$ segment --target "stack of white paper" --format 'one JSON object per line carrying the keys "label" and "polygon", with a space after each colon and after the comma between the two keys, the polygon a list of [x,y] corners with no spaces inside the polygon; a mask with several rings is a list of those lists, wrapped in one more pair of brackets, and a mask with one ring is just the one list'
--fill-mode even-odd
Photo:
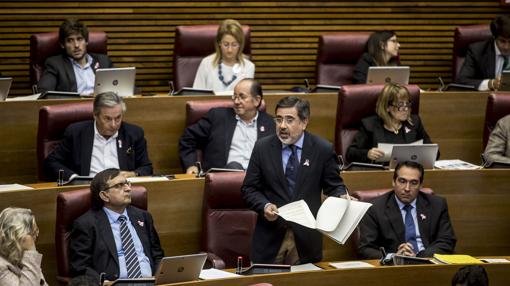
{"label": "stack of white paper", "polygon": [[200,273],[199,278],[203,280],[218,279],[237,277],[241,275],[212,268],[210,269],[203,269]]}
{"label": "stack of white paper", "polygon": [[25,185],[17,184],[3,184],[5,185],[0,185],[0,192],[8,191],[23,190],[29,190],[34,188],[26,186]]}
{"label": "stack of white paper", "polygon": [[360,261],[349,261],[345,262],[333,262],[329,265],[337,269],[343,269],[362,268],[367,268],[376,267],[366,262]]}

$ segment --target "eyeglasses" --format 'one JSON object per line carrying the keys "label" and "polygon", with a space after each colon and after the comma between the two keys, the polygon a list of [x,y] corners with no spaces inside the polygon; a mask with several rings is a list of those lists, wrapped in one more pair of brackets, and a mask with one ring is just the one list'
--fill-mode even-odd
{"label": "eyeglasses", "polygon": [[116,184],[115,184],[104,189],[103,191],[108,191],[110,189],[121,189],[125,187],[125,186],[130,187],[131,185],[131,183],[127,180],[124,181]]}
{"label": "eyeglasses", "polygon": [[239,100],[244,101],[250,97],[249,95],[234,95],[236,94],[232,95],[232,100],[234,101],[238,99]]}
{"label": "eyeglasses", "polygon": [[235,48],[239,48],[240,47],[239,43],[235,42],[230,43],[226,42],[221,42],[221,46],[226,49],[230,48],[231,47],[235,49]]}
{"label": "eyeglasses", "polygon": [[396,104],[391,104],[391,106],[395,107],[399,111],[407,111],[411,108],[412,104],[411,102],[407,101],[405,102],[399,102]]}
{"label": "eyeglasses", "polygon": [[277,116],[279,117],[275,117],[274,120],[277,125],[281,125],[284,121],[286,125],[292,125],[296,120],[296,118],[289,116],[284,116],[286,117]]}
{"label": "eyeglasses", "polygon": [[398,177],[396,181],[399,186],[404,187],[408,185],[409,183],[409,188],[412,189],[416,189],[419,187],[420,183],[420,181],[418,180],[408,180],[404,178],[400,177]]}

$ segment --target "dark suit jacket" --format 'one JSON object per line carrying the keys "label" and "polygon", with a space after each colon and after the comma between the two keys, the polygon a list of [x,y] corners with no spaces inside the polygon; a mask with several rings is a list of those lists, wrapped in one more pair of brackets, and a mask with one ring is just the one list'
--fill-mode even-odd
{"label": "dark suit jacket", "polygon": [[495,56],[495,43],[493,39],[483,41],[474,43],[470,45],[466,54],[465,60],[457,76],[456,82],[461,84],[474,85],[476,89],[484,79],[495,79],[496,54]]}
{"label": "dark suit jacket", "polygon": [[[411,118],[414,125],[410,125],[407,121],[403,123],[403,127],[398,138],[392,137],[396,141],[388,141],[386,134],[390,131],[386,131],[383,121],[379,116],[375,115],[362,119],[361,125],[359,130],[350,146],[348,148],[346,153],[347,161],[352,162],[371,162],[367,156],[369,150],[374,147],[377,147],[378,143],[406,144],[414,142],[423,138],[423,142],[428,144],[432,143],[420,120],[419,116],[412,114]],[[406,134],[405,130],[410,130]]]}
{"label": "dark suit jacket", "polygon": [[[237,123],[235,111],[231,108],[213,108],[201,119],[196,123],[187,127],[180,139],[179,144],[179,153],[182,167],[185,171],[189,167],[194,165],[198,161],[197,154],[197,150],[202,150],[203,154],[202,163],[203,169],[207,170],[211,168],[223,168],[227,164],[228,157],[233,136]],[[257,138],[259,139],[266,136],[275,134],[275,123],[271,116],[264,112],[259,111],[257,122]]]}
{"label": "dark suit jacket", "polygon": [[[77,174],[83,176],[89,176],[94,137],[94,121],[90,120],[76,123],[69,125],[65,131],[63,139],[53,152],[48,155],[44,162],[44,170],[47,179],[53,181],[58,179],[58,173],[60,169],[64,169],[64,177],[66,180],[73,174]],[[120,170],[133,171],[142,176],[151,175],[153,171],[151,162],[148,157],[146,142],[143,129],[135,125],[123,122],[118,132],[117,145],[117,151]]]}
{"label": "dark suit jacket", "polygon": [[[45,63],[45,69],[38,83],[38,88],[39,92],[50,91],[54,91],[77,92],[77,84],[75,74],[69,57],[65,54],[60,54],[47,59]],[[95,74],[96,69],[101,68],[112,68],[113,66],[112,62],[106,55],[89,53],[93,60],[93,61],[91,66]]]}
{"label": "dark suit jacket", "polygon": [[[113,234],[106,213],[101,209],[91,209],[74,222],[69,245],[70,257],[70,271],[72,277],[86,274],[96,276],[102,272],[106,273],[106,279],[111,280],[117,279],[119,275],[119,265],[116,246]],[[157,271],[157,267],[164,254],[160,244],[159,237],[154,227],[152,216],[147,212],[132,206],[127,206],[127,212],[131,222],[136,231],[144,249],[145,255],[149,258],[153,274]],[[143,225],[136,223],[137,221],[143,222]]]}
{"label": "dark suit jacket", "polygon": [[371,57],[368,53],[364,53],[360,58],[356,64],[354,68],[353,75],[353,84],[365,84],[366,82],[369,67],[371,66],[375,66],[377,65],[374,60],[372,56]]}
{"label": "dark suit jacket", "polygon": [[[378,247],[384,247],[387,253],[396,253],[399,245],[405,242],[405,228],[401,213],[392,191],[374,200],[373,204],[366,213],[359,226],[360,232],[360,241],[358,247],[358,253],[361,259],[379,259],[382,255]],[[418,253],[418,257],[432,257],[434,253],[445,254],[453,253],[456,242],[456,238],[450,220],[446,200],[440,197],[426,194],[419,192],[417,199],[417,216],[419,230],[425,250]]]}
{"label": "dark suit jacket", "polygon": [[266,203],[272,203],[279,207],[294,201],[305,200],[315,217],[321,204],[321,190],[328,196],[339,196],[345,193],[345,186],[340,176],[336,156],[330,143],[305,131],[304,140],[294,197],[288,197],[287,184],[282,163],[282,142],[274,135],[260,139],[255,145],[242,188],[243,197],[248,206],[259,214],[252,242],[251,259],[254,263],[273,263],[282,242],[287,228],[291,227],[294,233],[296,245],[301,263],[316,262],[322,260],[322,234],[316,230],[310,229],[294,223],[286,222],[280,218],[272,222],[265,219],[263,214]]}

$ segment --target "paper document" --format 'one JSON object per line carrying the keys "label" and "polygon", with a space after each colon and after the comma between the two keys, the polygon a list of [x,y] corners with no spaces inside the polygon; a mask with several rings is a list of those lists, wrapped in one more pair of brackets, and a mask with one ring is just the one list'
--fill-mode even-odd
{"label": "paper document", "polygon": [[457,159],[453,159],[455,160],[437,160],[434,165],[435,168],[443,169],[464,170],[468,170],[481,169],[482,167]]}
{"label": "paper document", "polygon": [[[384,150],[384,156],[376,160],[376,162],[389,162],[393,150],[393,146],[395,145],[399,145],[401,144],[382,143],[378,143],[378,144],[377,148],[382,150],[383,152]],[[421,145],[423,144],[423,140],[421,139],[419,140],[418,140],[409,144],[410,145]]]}
{"label": "paper document", "polygon": [[163,176],[143,176],[141,177],[131,177],[126,179],[131,183],[152,182],[165,181],[169,181],[169,179],[167,177]]}
{"label": "paper document", "polygon": [[240,276],[240,275],[233,273],[220,270],[213,268],[209,269],[203,269],[200,273],[199,278],[203,280],[218,279],[236,277]]}
{"label": "paper document", "polygon": [[308,271],[312,271],[323,270],[323,269],[311,263],[305,263],[307,264],[295,265],[291,266],[291,272],[297,272]]}
{"label": "paper document", "polygon": [[455,254],[436,254],[438,253],[434,254],[433,258],[441,263],[446,264],[482,264],[484,263],[480,260],[469,255]]}
{"label": "paper document", "polygon": [[345,262],[333,262],[329,264],[331,266],[337,269],[344,269],[363,268],[370,268],[375,267],[375,266],[366,262],[360,261],[349,261]]}
{"label": "paper document", "polygon": [[304,200],[296,201],[281,207],[278,210],[280,216],[286,220],[297,223],[309,228],[316,229],[340,244],[344,244],[359,223],[371,204],[363,202],[349,200],[336,197],[328,197],[323,203],[317,214],[317,219],[314,218],[309,208]]}
{"label": "paper document", "polygon": [[29,190],[34,188],[26,186],[25,185],[17,184],[2,184],[4,185],[0,185],[0,192],[8,191],[23,190]]}
{"label": "paper document", "polygon": [[229,91],[214,91],[214,95],[219,96],[233,96],[234,94],[233,90]]}
{"label": "paper document", "polygon": [[480,260],[485,262],[488,263],[510,263],[510,260],[502,258],[480,258]]}
{"label": "paper document", "polygon": [[9,98],[6,98],[6,101],[25,101],[36,100],[40,97],[41,93],[37,93],[39,94],[35,94],[27,96],[21,96]]}

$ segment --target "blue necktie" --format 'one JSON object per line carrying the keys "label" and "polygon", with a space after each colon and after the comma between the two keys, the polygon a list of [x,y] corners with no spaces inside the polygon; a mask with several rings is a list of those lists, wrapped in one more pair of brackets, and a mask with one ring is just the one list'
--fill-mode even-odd
{"label": "blue necktie", "polygon": [[126,223],[127,219],[124,215],[119,216],[121,238],[122,246],[124,250],[124,254],[126,267],[128,276],[128,278],[138,278],[142,276],[140,266],[136,252],[131,234]]}
{"label": "blue necktie", "polygon": [[502,71],[506,71],[506,70],[510,69],[510,61],[509,61],[507,56],[502,55],[503,59],[504,59],[502,67]]}
{"label": "blue necktie", "polygon": [[294,195],[295,191],[295,187],[297,180],[297,175],[299,166],[299,162],[297,154],[297,147],[294,145],[289,145],[288,147],[290,148],[292,152],[288,160],[285,171],[285,175],[287,182],[289,196],[292,198]]}
{"label": "blue necktie", "polygon": [[411,244],[413,247],[413,251],[417,254],[419,251],[417,243],[416,234],[416,230],[414,222],[412,215],[412,212],[413,206],[408,204],[404,206],[404,210],[406,211],[405,218],[405,238],[406,242]]}

